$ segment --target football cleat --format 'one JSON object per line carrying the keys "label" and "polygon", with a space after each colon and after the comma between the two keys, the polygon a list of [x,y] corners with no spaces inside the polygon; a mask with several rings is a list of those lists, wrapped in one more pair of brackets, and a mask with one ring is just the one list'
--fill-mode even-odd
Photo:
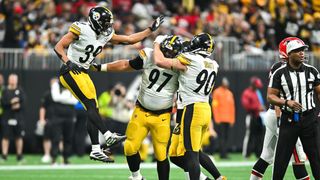
{"label": "football cleat", "polygon": [[107,163],[113,163],[114,161],[113,159],[106,155],[101,151],[91,151],[90,156],[91,161],[92,160],[95,160]]}
{"label": "football cleat", "polygon": [[126,138],[126,136],[125,135],[121,135],[117,133],[113,133],[108,137],[106,137],[106,146],[109,148],[124,141]]}

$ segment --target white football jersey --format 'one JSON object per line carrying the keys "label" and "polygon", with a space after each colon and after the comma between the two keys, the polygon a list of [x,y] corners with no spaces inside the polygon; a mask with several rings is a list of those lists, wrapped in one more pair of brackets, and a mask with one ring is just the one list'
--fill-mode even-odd
{"label": "white football jersey", "polygon": [[178,72],[165,69],[159,67],[154,64],[153,55],[153,49],[149,48],[145,48],[140,51],[139,55],[143,60],[143,68],[142,79],[139,92],[138,99],[142,106],[150,110],[161,110],[169,108],[173,105],[173,97],[178,87]]}
{"label": "white football jersey", "polygon": [[180,75],[178,79],[179,83],[179,91],[181,98],[183,106],[198,102],[209,102],[209,97],[213,88],[217,75],[218,70],[218,66],[217,62],[209,58],[205,58],[202,56],[197,54],[191,53],[186,52],[181,54],[177,58],[183,64],[187,65],[187,71],[183,72],[180,72]]}
{"label": "white football jersey", "polygon": [[68,59],[79,66],[85,68],[85,69],[89,69],[90,65],[94,59],[102,50],[105,45],[112,37],[114,33],[114,32],[113,28],[111,32],[104,32],[99,35],[96,34],[88,22],[75,22],[70,26],[69,31],[79,36],[79,39],[72,42],[68,48],[67,55]]}

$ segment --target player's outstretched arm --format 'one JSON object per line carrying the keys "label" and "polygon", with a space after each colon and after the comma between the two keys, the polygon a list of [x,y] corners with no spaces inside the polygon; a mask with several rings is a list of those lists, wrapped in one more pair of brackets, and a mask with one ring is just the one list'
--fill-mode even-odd
{"label": "player's outstretched arm", "polygon": [[186,65],[182,64],[177,58],[168,58],[164,57],[163,53],[161,52],[159,43],[155,42],[154,45],[154,63],[158,66],[162,68],[174,70],[174,69],[184,71],[188,70],[187,69]]}
{"label": "player's outstretched arm", "polygon": [[117,60],[113,62],[102,64],[93,64],[90,66],[90,70],[95,71],[115,72],[127,72],[137,70],[139,70],[143,68],[143,61],[141,57],[139,56],[136,57],[136,58],[129,60],[125,59],[119,60]]}
{"label": "player's outstretched arm", "polygon": [[147,37],[152,34],[152,32],[156,31],[160,26],[163,22],[163,20],[164,16],[160,15],[160,16],[156,18],[152,25],[143,31],[133,34],[126,36],[128,35],[120,35],[114,34],[111,40],[112,43],[115,44],[121,43],[122,44],[134,44],[141,41]]}

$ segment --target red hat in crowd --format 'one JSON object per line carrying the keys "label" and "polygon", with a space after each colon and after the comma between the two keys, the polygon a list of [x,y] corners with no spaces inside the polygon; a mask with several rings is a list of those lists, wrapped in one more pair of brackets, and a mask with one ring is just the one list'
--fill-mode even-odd
{"label": "red hat in crowd", "polygon": [[257,88],[259,89],[263,87],[263,86],[262,82],[260,78],[254,76],[253,78],[252,76],[250,80],[251,84],[252,85],[253,85]]}

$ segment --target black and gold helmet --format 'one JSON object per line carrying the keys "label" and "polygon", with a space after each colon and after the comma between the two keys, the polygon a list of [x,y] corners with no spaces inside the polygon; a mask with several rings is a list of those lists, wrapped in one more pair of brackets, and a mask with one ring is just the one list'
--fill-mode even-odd
{"label": "black and gold helmet", "polygon": [[89,17],[88,19],[90,24],[94,30],[98,33],[106,32],[112,30],[113,20],[113,16],[112,12],[108,9],[104,7],[93,7],[95,8],[91,8],[89,13]]}
{"label": "black and gold helmet", "polygon": [[187,46],[184,51],[192,52],[198,54],[202,55],[202,56],[206,57],[211,55],[214,49],[215,43],[212,37],[212,36],[207,33],[202,33],[193,37],[193,38]]}
{"label": "black and gold helmet", "polygon": [[182,43],[182,39],[179,37],[174,35],[170,35],[172,36],[169,36],[161,42],[160,47],[160,49],[166,58],[173,58],[175,57],[182,52],[183,47]]}

